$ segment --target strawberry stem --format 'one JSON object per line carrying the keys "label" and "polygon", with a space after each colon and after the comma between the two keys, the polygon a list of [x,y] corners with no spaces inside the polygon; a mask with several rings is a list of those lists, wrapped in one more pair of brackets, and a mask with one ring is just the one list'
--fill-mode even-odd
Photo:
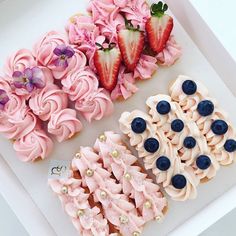
{"label": "strawberry stem", "polygon": [[166,13],[164,12],[168,10],[168,6],[167,4],[163,4],[160,0],[157,4],[152,4],[151,9],[151,14],[152,16],[161,17]]}
{"label": "strawberry stem", "polygon": [[110,43],[108,46],[108,48],[104,48],[103,45],[100,44],[96,42],[95,45],[99,47],[99,50],[108,51],[109,51],[115,47],[116,47],[116,43]]}
{"label": "strawberry stem", "polygon": [[134,27],[131,20],[127,20],[126,17],[124,17],[126,29],[134,31],[140,31],[140,27],[138,24],[137,28]]}

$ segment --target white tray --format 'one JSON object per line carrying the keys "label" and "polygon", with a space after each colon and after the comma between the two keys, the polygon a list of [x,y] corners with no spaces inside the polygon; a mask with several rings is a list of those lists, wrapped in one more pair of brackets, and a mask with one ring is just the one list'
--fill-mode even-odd
{"label": "white tray", "polygon": [[[98,135],[109,128],[119,132],[118,121],[121,113],[126,110],[133,110],[134,108],[145,109],[145,101],[148,96],[167,92],[169,82],[174,79],[180,74],[185,74],[202,81],[207,85],[212,95],[219,100],[221,106],[230,114],[230,119],[236,124],[235,98],[224,82],[219,76],[219,72],[214,69],[187,34],[175,18],[175,26],[174,33],[178,42],[182,45],[183,51],[183,56],[175,65],[170,68],[160,69],[151,80],[139,83],[140,91],[128,101],[116,103],[115,112],[113,116],[100,122],[95,122],[91,125],[85,124],[84,130],[80,135],[73,139],[60,145],[56,145],[53,153],[49,159],[44,161],[31,164],[22,163],[17,160],[11,143],[3,138],[0,138],[0,147],[1,153],[7,164],[14,173],[20,183],[25,190],[29,197],[29,202],[37,208],[40,220],[38,227],[40,229],[47,229],[47,233],[39,233],[36,227],[30,227],[31,223],[36,221],[32,215],[26,220],[22,221],[31,235],[47,235],[71,236],[78,235],[67,215],[63,212],[58,199],[47,186],[47,174],[50,159],[54,159],[70,160],[80,145],[92,145]],[[20,48],[26,47],[30,48],[37,39],[45,32],[53,29],[62,31],[68,17],[78,12],[85,12],[87,4],[87,0],[70,0],[68,5],[68,0],[43,0],[39,1],[33,0],[7,0],[0,4],[0,42],[1,48],[0,63],[2,66],[6,56]],[[198,199],[182,203],[170,201],[168,213],[162,225],[154,222],[147,225],[143,234],[145,236],[152,236],[165,235],[186,221],[204,208],[210,203],[236,184],[236,165],[221,169],[214,180],[206,184],[198,186]],[[12,189],[9,193],[4,195],[7,200],[11,198],[11,203],[14,202],[11,197],[19,191]],[[21,212],[19,219],[23,214],[27,215],[26,209],[23,207],[16,212]],[[1,185],[7,187],[2,179]],[[201,28],[198,28],[199,34],[201,33]]]}

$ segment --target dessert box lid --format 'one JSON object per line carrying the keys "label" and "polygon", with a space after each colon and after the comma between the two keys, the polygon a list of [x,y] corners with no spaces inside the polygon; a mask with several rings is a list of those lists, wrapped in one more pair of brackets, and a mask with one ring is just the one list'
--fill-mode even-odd
{"label": "dessert box lid", "polygon": [[[185,74],[202,81],[209,88],[211,95],[217,98],[220,104],[230,114],[230,118],[236,126],[236,112],[235,107],[236,99],[223,80],[219,77],[220,73],[214,69],[175,18],[175,26],[174,33],[178,42],[182,45],[183,51],[183,56],[176,64],[169,68],[160,68],[151,80],[143,81],[138,84],[140,91],[130,99],[124,102],[117,102],[115,106],[115,112],[112,117],[103,120],[99,122],[95,122],[91,125],[86,123],[83,132],[71,140],[62,144],[56,144],[51,159],[70,160],[80,145],[84,146],[93,144],[97,136],[105,130],[110,129],[119,132],[118,124],[118,120],[122,112],[132,110],[135,108],[146,110],[145,105],[145,101],[148,96],[167,92],[169,83],[180,74]],[[34,42],[39,39],[41,35],[50,30],[62,30],[68,18],[72,15],[78,12],[85,12],[87,4],[87,0],[71,0],[69,5],[67,0],[61,0],[59,5],[57,0],[46,1],[24,0],[18,1],[8,0],[0,4],[0,21],[1,35],[0,39],[1,49],[0,64],[3,65],[5,58],[10,54],[20,48],[31,48]],[[59,201],[47,185],[47,176],[50,159],[32,164],[30,163],[25,164],[17,160],[11,142],[0,137],[0,147],[1,153],[7,164],[15,175],[22,187],[21,191],[25,191],[32,200],[31,204],[35,204],[44,220],[40,221],[43,224],[38,227],[45,227],[52,231],[46,235],[68,235],[78,235],[69,219],[62,209]],[[214,180],[198,187],[198,199],[182,202],[169,201],[169,210],[165,220],[160,224],[155,222],[148,224],[144,231],[143,235],[165,235],[190,218],[219,196],[223,194],[236,183],[236,165],[221,168]],[[29,215],[28,222],[24,221],[25,226],[33,222],[33,217]],[[22,206],[20,217],[27,214]],[[29,229],[33,235],[38,235],[37,230]],[[2,185],[6,184],[1,177],[0,181]],[[201,31],[201,27],[195,30]],[[11,191],[14,197],[15,192]],[[6,201],[9,198],[5,195]],[[184,25],[188,23],[181,22]]]}

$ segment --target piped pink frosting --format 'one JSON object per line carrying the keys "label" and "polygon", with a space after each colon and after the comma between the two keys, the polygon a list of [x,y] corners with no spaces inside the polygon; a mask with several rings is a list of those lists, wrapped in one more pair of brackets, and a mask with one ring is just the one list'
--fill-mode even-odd
{"label": "piped pink frosting", "polygon": [[110,96],[106,90],[100,88],[96,91],[81,99],[78,99],[75,104],[75,108],[79,111],[88,122],[90,122],[93,120],[100,120],[104,117],[111,115],[113,113],[114,107],[113,103],[111,100]]}
{"label": "piped pink frosting", "polygon": [[24,162],[28,162],[37,160],[39,158],[44,159],[49,156],[53,148],[53,143],[52,141],[46,134],[43,130],[36,128],[24,136],[19,139],[15,141],[13,147],[16,152],[19,159]]}
{"label": "piped pink frosting", "polygon": [[48,132],[54,135],[59,143],[60,142],[61,142],[71,138],[77,133],[81,131],[82,127],[82,125],[80,121],[76,118],[76,111],[72,109],[65,109],[51,115],[51,118],[48,124]]}
{"label": "piped pink frosting", "polygon": [[61,91],[57,85],[52,84],[48,84],[46,87],[37,93],[34,93],[31,97],[29,101],[29,105],[35,115],[37,115],[41,120],[45,121],[49,120],[53,113],[57,113],[66,108],[67,108],[68,104],[68,99],[66,94]]}
{"label": "piped pink frosting", "polygon": [[42,39],[37,42],[34,47],[33,53],[36,59],[36,62],[40,65],[44,66],[50,69],[52,72],[55,79],[63,79],[70,72],[82,68],[86,65],[86,61],[87,61],[85,56],[81,51],[77,49],[72,47],[74,49],[75,53],[72,58],[68,58],[68,67],[64,68],[60,67],[57,67],[55,64],[57,57],[54,53],[54,49],[59,46],[62,45],[69,45],[68,39],[65,36],[58,33],[54,31],[51,31],[42,37]]}
{"label": "piped pink frosting", "polygon": [[176,60],[180,58],[182,54],[180,45],[177,44],[173,35],[172,34],[167,42],[165,47],[162,52],[159,53],[156,57],[158,61],[159,64],[165,66],[170,66],[174,64]]}

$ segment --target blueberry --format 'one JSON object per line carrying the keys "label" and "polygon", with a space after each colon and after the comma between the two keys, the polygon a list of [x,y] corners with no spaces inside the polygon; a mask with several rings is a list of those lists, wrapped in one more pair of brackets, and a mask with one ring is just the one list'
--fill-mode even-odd
{"label": "blueberry", "polygon": [[168,170],[169,169],[171,164],[169,159],[165,156],[162,156],[158,158],[156,162],[156,166],[159,170],[164,171]]}
{"label": "blueberry", "polygon": [[232,139],[229,139],[225,142],[224,147],[226,151],[232,153],[230,152],[235,152],[236,150],[236,141]]}
{"label": "blueberry", "polygon": [[184,140],[184,147],[190,149],[194,148],[196,145],[196,140],[192,137],[188,136],[190,137],[186,137]]}
{"label": "blueberry", "polygon": [[157,104],[156,109],[159,114],[164,115],[169,113],[171,109],[171,107],[169,103],[169,102],[162,100],[164,101],[161,101]]}
{"label": "blueberry", "polygon": [[159,148],[159,143],[157,139],[153,138],[149,138],[145,141],[144,146],[145,150],[150,153],[155,153]]}
{"label": "blueberry", "polygon": [[212,114],[214,110],[214,104],[209,100],[204,100],[202,101],[198,104],[198,105],[197,109],[200,115],[203,116],[208,116]]}
{"label": "blueberry", "polygon": [[178,174],[174,176],[173,176],[171,180],[173,186],[177,189],[182,189],[186,186],[187,182],[185,176],[181,175],[182,174]]}
{"label": "blueberry", "polygon": [[200,155],[196,160],[196,164],[199,169],[204,170],[208,168],[209,168],[210,164],[211,166],[211,161],[209,157],[205,155]]}
{"label": "blueberry", "polygon": [[183,121],[179,119],[174,119],[176,120],[172,121],[171,125],[171,129],[175,132],[181,132],[183,130],[184,126],[184,125]]}
{"label": "blueberry", "polygon": [[146,129],[146,122],[143,118],[139,117],[138,117],[134,119],[131,124],[131,127],[133,131],[134,132],[138,134],[143,133]]}
{"label": "blueberry", "polygon": [[218,135],[222,135],[226,133],[228,131],[228,127],[227,123],[223,120],[216,120],[212,123],[211,127],[211,131],[212,130],[214,134]]}
{"label": "blueberry", "polygon": [[197,86],[195,82],[191,80],[186,80],[182,85],[182,89],[185,94],[188,95],[193,95],[197,90]]}

